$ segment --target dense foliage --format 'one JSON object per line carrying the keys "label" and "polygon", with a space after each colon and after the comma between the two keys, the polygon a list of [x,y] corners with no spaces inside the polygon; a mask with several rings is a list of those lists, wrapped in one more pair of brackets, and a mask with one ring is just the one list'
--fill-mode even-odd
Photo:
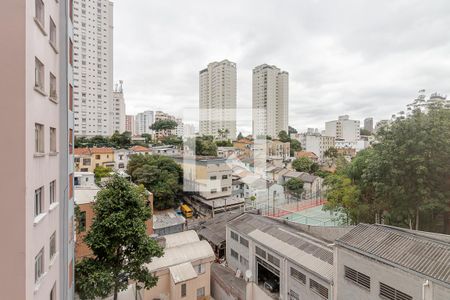
{"label": "dense foliage", "polygon": [[154,207],[159,210],[163,209],[176,207],[179,203],[182,197],[182,189],[183,177],[181,167],[176,163],[174,159],[169,157],[156,155],[132,155],[128,163],[127,173],[131,175],[134,182],[138,184],[143,184],[147,190],[153,193],[154,197]]}
{"label": "dense foliage", "polygon": [[310,159],[306,157],[301,157],[296,159],[292,162],[292,166],[297,172],[301,172],[314,173],[319,170],[319,165]]}
{"label": "dense foliage", "polygon": [[444,220],[448,217],[450,205],[450,110],[438,104],[430,104],[426,108],[415,106],[410,115],[406,116],[402,115],[396,119],[388,126],[380,129],[377,135],[378,142],[372,148],[359,152],[350,164],[339,166],[336,174],[327,177],[325,181],[328,187],[328,200],[327,209],[341,211],[346,214],[348,223],[355,224],[359,222],[365,222],[372,223],[376,221],[394,225],[424,230],[446,232],[447,228]]}
{"label": "dense foliage", "polygon": [[120,133],[116,131],[111,137],[95,136],[91,138],[79,136],[75,137],[75,148],[92,147],[110,147],[118,149],[123,148],[127,149],[135,145],[142,145],[147,146],[146,144],[142,144],[138,142],[133,142],[131,139],[131,133],[129,132]]}
{"label": "dense foliage", "polygon": [[175,129],[178,125],[176,121],[167,119],[168,120],[160,120],[153,123],[149,128],[155,131],[164,130],[171,130]]}
{"label": "dense foliage", "polygon": [[286,190],[293,195],[298,199],[300,199],[302,194],[304,190],[303,188],[304,184],[303,181],[297,178],[290,178],[285,184]]}
{"label": "dense foliage", "polygon": [[115,176],[108,183],[105,189],[98,192],[96,201],[93,207],[95,215],[93,223],[84,240],[93,253],[93,257],[86,258],[77,263],[75,268],[76,290],[81,299],[93,299],[97,297],[105,297],[112,294],[116,300],[118,293],[128,287],[128,280],[137,281],[143,288],[150,288],[156,285],[157,279],[144,265],[151,262],[153,257],[162,257],[163,251],[151,237],[146,232],[146,222],[151,216],[151,210],[148,205],[146,191],[142,186],[135,186],[123,178]]}
{"label": "dense foliage", "polygon": [[[294,139],[291,139],[290,136],[287,132],[283,130],[281,131],[280,131],[278,135],[278,139],[282,142],[289,142],[290,144],[290,156],[294,158],[295,152],[300,151],[302,150],[301,145],[301,144],[298,140]],[[291,126],[290,129],[293,129]]]}

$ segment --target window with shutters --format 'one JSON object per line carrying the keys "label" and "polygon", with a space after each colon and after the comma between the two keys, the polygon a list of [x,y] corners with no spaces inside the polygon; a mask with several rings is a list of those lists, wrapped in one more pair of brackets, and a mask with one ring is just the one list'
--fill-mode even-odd
{"label": "window with shutters", "polygon": [[255,246],[255,253],[259,256],[265,259],[266,259],[266,252],[262,249],[257,246]]}
{"label": "window with shutters", "polygon": [[248,240],[244,238],[241,236],[240,239],[240,244],[241,244],[246,247],[248,248],[249,244]]}
{"label": "window with shutters", "polygon": [[353,269],[346,266],[344,266],[344,274],[345,278],[366,289],[370,290],[370,277]]}
{"label": "window with shutters", "polygon": [[303,284],[306,284],[306,275],[296,269],[292,267],[290,269],[290,273],[291,277],[292,277],[296,280]]}
{"label": "window with shutters", "polygon": [[236,233],[232,231],[230,231],[231,237],[233,240],[238,241],[239,241],[239,235]]}
{"label": "window with shutters", "polygon": [[230,248],[231,252],[231,256],[237,260],[238,260],[239,256],[239,255],[235,250],[231,249]]}
{"label": "window with shutters", "polygon": [[396,289],[381,282],[380,283],[380,294],[379,292],[380,297],[384,299],[395,300],[411,300],[414,298],[413,297],[402,292]]}
{"label": "window with shutters", "polygon": [[322,297],[322,298],[327,299],[328,299],[328,289],[324,286],[312,279],[310,279],[310,289],[314,292]]}
{"label": "window with shutters", "polygon": [[299,294],[292,290],[290,290],[289,295],[289,300],[298,300],[300,299]]}
{"label": "window with shutters", "polygon": [[280,260],[276,257],[269,253],[267,255],[267,260],[274,265],[278,267],[280,266]]}

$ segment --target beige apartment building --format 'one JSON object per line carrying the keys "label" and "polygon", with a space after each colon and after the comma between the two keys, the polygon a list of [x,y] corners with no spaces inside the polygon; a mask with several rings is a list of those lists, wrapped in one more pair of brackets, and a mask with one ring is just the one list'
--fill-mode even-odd
{"label": "beige apartment building", "polygon": [[94,172],[95,168],[99,166],[106,167],[115,168],[115,152],[113,148],[105,147],[94,147],[92,148],[76,148],[74,157],[75,165],[75,171],[80,172]]}
{"label": "beige apartment building", "polygon": [[40,300],[73,299],[74,282],[73,261],[74,236],[73,227],[73,176],[72,149],[73,145],[72,80],[72,48],[71,19],[73,14],[67,1],[41,0],[2,0],[0,12],[1,25],[0,38],[2,42],[0,60],[0,86],[3,94],[0,103],[0,124],[3,129],[4,141],[0,163],[7,170],[0,175],[0,186],[4,208],[0,212],[0,230],[4,244],[0,258],[0,298],[10,300]]}
{"label": "beige apartment building", "polygon": [[267,156],[271,158],[279,158],[286,159],[290,157],[290,143],[288,142],[282,142],[278,140],[267,140],[266,149]]}
{"label": "beige apartment building", "polygon": [[[200,135],[210,135],[216,137],[230,139],[235,139],[236,135],[236,74],[236,63],[226,60],[210,63],[207,67],[199,72],[199,85],[200,131]],[[228,134],[224,132],[223,137],[220,136],[219,131],[227,130]]]}
{"label": "beige apartment building", "polygon": [[147,300],[159,299],[164,300],[176,300],[180,299],[199,300],[206,300],[210,299],[210,287],[211,265],[214,261],[215,257],[214,253],[209,243],[205,240],[200,240],[196,232],[191,230],[178,233],[167,235],[161,238],[161,242],[164,248],[164,255],[160,258],[156,258],[150,263],[145,266],[158,277],[158,281],[157,285],[149,290],[144,290],[142,299]]}
{"label": "beige apartment building", "polygon": [[288,111],[289,101],[289,75],[287,71],[282,71],[275,66],[264,64],[253,68],[253,90],[252,94],[253,108],[253,133],[254,137],[270,135],[273,138],[277,137],[281,130],[288,132],[288,125],[289,115]]}

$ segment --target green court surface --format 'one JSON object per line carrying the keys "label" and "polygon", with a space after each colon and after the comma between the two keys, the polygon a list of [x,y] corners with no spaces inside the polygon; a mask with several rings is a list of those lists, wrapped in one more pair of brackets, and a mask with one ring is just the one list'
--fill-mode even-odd
{"label": "green court surface", "polygon": [[330,226],[337,226],[341,225],[338,220],[338,214],[333,214],[328,211],[323,211],[322,209],[323,205],[318,206],[306,209],[299,212],[294,212],[283,216],[282,218],[291,221],[303,224],[311,225]]}

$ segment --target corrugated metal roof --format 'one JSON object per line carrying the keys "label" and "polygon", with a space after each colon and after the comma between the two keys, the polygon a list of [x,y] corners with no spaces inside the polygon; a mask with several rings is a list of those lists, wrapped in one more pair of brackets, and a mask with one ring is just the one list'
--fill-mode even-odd
{"label": "corrugated metal roof", "polygon": [[359,224],[347,234],[337,240],[335,244],[371,257],[404,269],[419,273],[430,278],[444,283],[450,286],[450,244],[447,237],[443,235],[418,232],[399,228],[381,225],[377,225]]}
{"label": "corrugated metal roof", "polygon": [[252,214],[245,214],[227,223],[231,228],[242,234],[245,234],[266,247],[276,252],[302,267],[306,268],[329,281],[333,280],[333,253],[332,249],[326,242],[301,231],[293,227],[264,216]]}
{"label": "corrugated metal roof", "polygon": [[190,262],[186,262],[188,263],[184,263],[170,267],[169,270],[172,278],[175,284],[192,279],[197,277],[197,274],[192,265]]}

